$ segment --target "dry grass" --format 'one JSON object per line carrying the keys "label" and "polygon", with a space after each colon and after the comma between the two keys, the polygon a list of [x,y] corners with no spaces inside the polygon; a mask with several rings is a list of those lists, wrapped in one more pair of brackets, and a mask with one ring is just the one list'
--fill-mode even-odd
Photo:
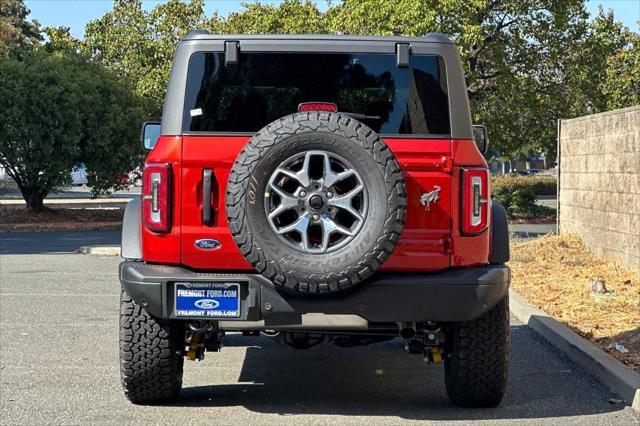
{"label": "dry grass", "polygon": [[[535,240],[515,245],[512,249],[512,259],[510,263],[513,273],[512,286],[530,301],[549,314],[630,367],[640,373],[640,276],[593,255],[587,250],[577,235],[549,235]],[[607,291],[602,294],[591,293],[590,284],[599,277],[603,278]],[[629,354],[623,354],[613,349],[606,349],[613,341],[623,345],[629,350]]]}

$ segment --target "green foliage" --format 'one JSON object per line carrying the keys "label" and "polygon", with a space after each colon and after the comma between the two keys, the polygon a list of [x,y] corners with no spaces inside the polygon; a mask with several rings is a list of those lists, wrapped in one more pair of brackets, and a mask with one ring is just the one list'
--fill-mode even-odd
{"label": "green foliage", "polygon": [[39,23],[36,21],[28,21],[27,17],[30,13],[29,9],[25,7],[23,0],[0,0],[0,56],[6,55],[12,52],[31,47],[38,44],[42,39],[40,34]]}
{"label": "green foliage", "polygon": [[150,12],[143,10],[141,0],[115,0],[113,10],[96,20],[89,22],[85,31],[85,39],[82,45],[83,50],[94,59],[111,69],[117,74],[133,83],[137,93],[151,101],[154,115],[159,118],[174,53],[178,40],[192,30],[206,27],[206,21],[203,9],[204,0],[192,0],[187,3],[175,0],[160,4]]}
{"label": "green foliage", "polygon": [[606,12],[601,8],[598,15],[589,26],[587,35],[573,51],[568,61],[568,78],[565,86],[570,92],[572,116],[594,113],[640,104],[640,35],[630,31],[615,19],[612,11]]}
{"label": "green foliage", "polygon": [[133,81],[139,94],[151,98],[159,115],[175,45],[191,29],[206,28],[215,33],[331,33],[373,35],[407,35],[420,36],[432,31],[443,32],[452,36],[458,44],[465,70],[474,121],[488,125],[494,155],[502,157],[543,151],[551,158],[555,157],[556,120],[638,103],[640,51],[637,36],[613,20],[612,15],[602,12],[593,24],[588,23],[583,0],[400,0],[392,2],[385,0],[347,0],[332,4],[324,14],[310,0],[287,0],[277,5],[255,2],[244,4],[242,10],[225,18],[215,15],[208,19],[204,16],[202,0],[194,0],[184,3],[174,0],[157,6],[149,13],[142,9],[140,0],[116,0],[112,11],[87,26],[84,48],[92,57]]}
{"label": "green foliage", "polygon": [[159,118],[176,44],[190,30],[205,28],[217,34],[298,33],[331,33],[373,35],[407,35],[420,36],[434,30],[451,35],[459,47],[466,78],[474,122],[487,124],[494,158],[511,158],[535,152],[545,152],[548,158],[555,158],[557,120],[640,103],[640,36],[615,21],[612,13],[601,11],[594,21],[590,23],[582,0],[347,0],[332,3],[324,14],[310,0],[286,0],[279,4],[252,2],[243,5],[241,10],[223,18],[215,14],[211,18],[204,15],[203,0],[171,1],[157,5],[150,13],[143,9],[141,0],[115,0],[113,10],[88,24],[84,41],[74,40],[65,28],[46,28],[49,51],[79,51],[110,69],[134,85],[136,93],[150,100],[153,114]]}
{"label": "green foliage", "polygon": [[326,33],[323,14],[319,10],[314,3],[308,0],[286,0],[278,5],[263,4],[258,2],[243,4],[243,9],[239,12],[231,13],[226,20],[214,16],[210,22],[210,30],[216,33],[239,34],[279,34]]}
{"label": "green foliage", "polygon": [[495,195],[496,192],[513,192],[517,189],[522,188],[529,188],[537,195],[556,195],[557,191],[557,179],[553,176],[536,175],[532,176],[518,176],[514,177],[506,176],[492,177],[492,191]]}
{"label": "green foliage", "polygon": [[48,40],[45,44],[46,49],[51,52],[76,53],[80,53],[82,49],[82,43],[71,35],[69,27],[46,27],[43,31],[47,36]]}
{"label": "green foliage", "polygon": [[[613,12],[606,13],[601,10],[599,15],[592,24],[593,32],[589,40],[591,52],[596,51],[599,55],[591,55],[586,69],[591,70],[595,64],[598,68],[598,75],[593,72],[586,80],[596,87],[592,92],[594,97],[602,98],[606,101],[594,109],[598,112],[631,106],[640,104],[640,34],[630,31],[614,19]],[[607,49],[601,47],[606,45]]]}
{"label": "green foliage", "polygon": [[96,194],[112,188],[123,173],[132,169],[141,158],[138,140],[139,127],[144,117],[143,105],[128,86],[111,72],[76,55],[53,54],[41,49],[24,55],[22,59],[0,58],[0,162],[21,191],[30,209],[42,210],[42,201],[53,188],[70,184],[70,171],[77,164],[84,163],[89,174],[95,177],[93,190]]}
{"label": "green foliage", "polygon": [[557,182],[554,177],[546,176],[522,176],[520,177],[497,177],[492,179],[492,196],[495,201],[504,206],[511,218],[545,218],[554,217],[556,211],[544,206],[539,206],[535,204],[536,198],[541,195],[555,195],[557,191]]}
{"label": "green foliage", "polygon": [[515,190],[511,196],[509,210],[521,211],[525,209],[529,206],[534,204],[536,199],[536,194],[529,188],[524,187]]}
{"label": "green foliage", "polygon": [[605,110],[617,109],[635,105],[640,105],[640,34],[629,32],[629,43],[609,57],[609,62],[603,87],[603,92],[607,99],[607,104]]}
{"label": "green foliage", "polygon": [[331,30],[349,34],[411,35],[419,36],[431,31],[436,31],[451,35],[458,45],[465,72],[474,121],[487,125],[494,150],[511,154],[531,150],[541,150],[552,154],[555,149],[555,132],[558,109],[555,93],[560,83],[557,78],[558,66],[572,45],[583,36],[586,26],[583,0],[512,0],[504,1],[482,0],[402,0],[398,2],[386,2],[378,0],[347,0],[331,11],[328,25]]}

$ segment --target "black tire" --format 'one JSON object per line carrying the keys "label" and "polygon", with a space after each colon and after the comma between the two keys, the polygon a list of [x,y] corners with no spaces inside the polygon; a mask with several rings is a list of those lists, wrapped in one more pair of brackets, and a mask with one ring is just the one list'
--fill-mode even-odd
{"label": "black tire", "polygon": [[[390,256],[402,232],[406,214],[406,190],[401,170],[392,153],[379,136],[364,124],[345,115],[323,112],[310,112],[291,115],[270,124],[255,135],[243,149],[234,163],[227,185],[226,208],[230,230],[239,249],[257,271],[272,281],[276,287],[290,293],[301,294],[334,293],[352,288],[372,275]],[[282,242],[270,226],[264,212],[269,178],[277,167],[290,156],[318,149],[341,156],[353,165],[367,185],[368,214],[366,222],[357,235],[346,245],[330,253],[314,254],[298,251]]]}
{"label": "black tire", "polygon": [[163,402],[168,402],[176,399],[182,387],[183,364],[184,358],[179,352],[184,341],[184,330],[178,325],[167,322],[162,322],[151,317],[146,310],[134,302],[126,292],[121,291],[120,330],[119,342],[120,346],[120,364],[121,380],[126,397],[133,403],[140,404]]}
{"label": "black tire", "polygon": [[509,310],[508,295],[503,300],[482,316],[472,321],[456,323],[452,326],[447,336],[449,344],[449,357],[445,359],[445,381],[447,394],[452,402],[456,405],[464,407],[494,407],[500,403],[505,393],[508,369],[509,349]]}

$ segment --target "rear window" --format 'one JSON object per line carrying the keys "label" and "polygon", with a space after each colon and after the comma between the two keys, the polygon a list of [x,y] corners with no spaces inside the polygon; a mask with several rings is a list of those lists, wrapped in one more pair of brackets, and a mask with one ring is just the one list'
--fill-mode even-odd
{"label": "rear window", "polygon": [[190,56],[183,119],[183,132],[255,132],[278,118],[297,112],[298,104],[306,102],[328,102],[337,104],[339,112],[350,112],[368,116],[362,121],[380,134],[418,135],[448,135],[450,131],[446,80],[444,64],[440,57],[412,55],[409,68],[396,67],[396,54],[241,53],[238,64],[225,65],[224,53],[200,52]]}

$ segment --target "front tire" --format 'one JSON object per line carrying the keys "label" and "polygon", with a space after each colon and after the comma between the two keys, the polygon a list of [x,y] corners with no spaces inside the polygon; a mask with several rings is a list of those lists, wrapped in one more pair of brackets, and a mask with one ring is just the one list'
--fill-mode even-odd
{"label": "front tire", "polygon": [[477,319],[471,321],[456,323],[450,329],[447,337],[450,356],[445,361],[445,383],[448,396],[454,404],[463,407],[495,407],[501,402],[505,392],[507,379],[509,352],[509,301],[507,295],[497,305]]}
{"label": "front tire", "polygon": [[141,404],[172,401],[176,399],[182,387],[183,365],[184,359],[181,353],[181,347],[184,343],[184,330],[175,323],[157,320],[150,316],[148,312],[139,305],[134,302],[126,292],[122,290],[121,295],[120,322],[120,334],[119,338],[120,354],[121,380],[127,399],[136,404]]}

